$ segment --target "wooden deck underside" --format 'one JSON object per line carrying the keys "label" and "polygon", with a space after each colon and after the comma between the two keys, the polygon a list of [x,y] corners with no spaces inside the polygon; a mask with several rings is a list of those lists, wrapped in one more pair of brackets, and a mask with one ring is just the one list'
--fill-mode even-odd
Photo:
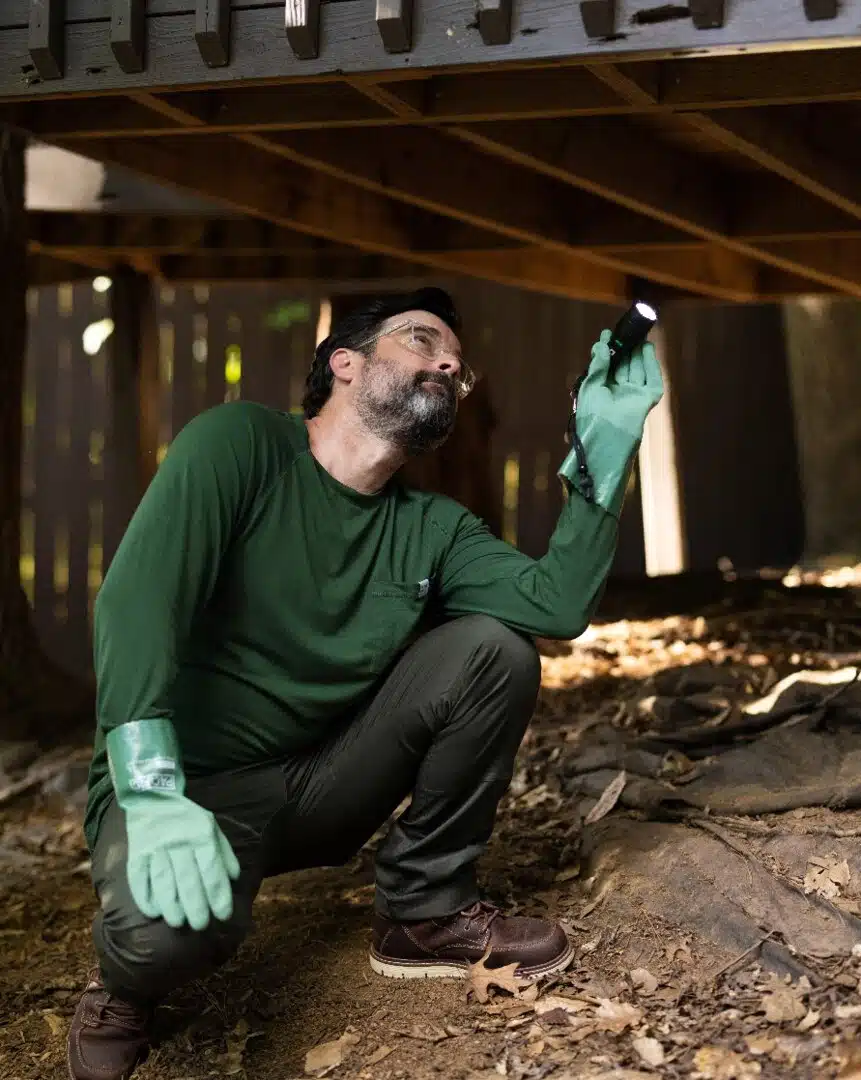
{"label": "wooden deck underside", "polygon": [[536,1],[420,4],[345,0],[321,5],[291,0],[286,33],[284,3],[207,0],[66,0],[4,0],[0,7],[0,119],[36,138],[213,200],[224,212],[209,218],[34,213],[31,234],[34,281],[106,271],[122,261],[174,280],[273,279],[312,281],[460,273],[563,296],[616,302],[643,291],[655,296],[749,302],[802,293],[861,294],[861,0],[761,0],[681,6]]}

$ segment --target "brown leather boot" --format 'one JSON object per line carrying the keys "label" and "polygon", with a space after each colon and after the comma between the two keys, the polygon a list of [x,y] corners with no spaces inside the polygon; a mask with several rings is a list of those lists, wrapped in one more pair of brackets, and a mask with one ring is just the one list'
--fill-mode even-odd
{"label": "brown leather boot", "polygon": [[563,970],[571,961],[574,951],[561,925],[538,918],[503,915],[494,905],[480,900],[462,911],[446,918],[414,922],[395,922],[378,915],[374,917],[370,962],[374,972],[394,978],[463,977],[468,974],[469,965],[481,959],[489,945],[491,951],[484,963],[487,968],[497,968],[517,963],[516,975],[525,978],[537,978]]}
{"label": "brown leather boot", "polygon": [[104,987],[99,970],[95,968],[90,972],[88,983],[71,1022],[68,1038],[68,1067],[71,1080],[128,1080],[135,1068],[145,1060],[149,1052],[149,1028],[152,1017],[152,1010],[143,1009],[111,995]]}

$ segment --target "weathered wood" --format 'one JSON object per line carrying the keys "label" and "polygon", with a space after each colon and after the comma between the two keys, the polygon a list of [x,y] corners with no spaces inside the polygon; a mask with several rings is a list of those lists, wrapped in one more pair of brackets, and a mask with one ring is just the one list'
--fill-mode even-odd
{"label": "weathered wood", "polygon": [[121,70],[127,74],[142,73],[145,67],[146,27],[146,0],[112,0],[111,14],[110,41],[111,50]]}
{"label": "weathered wood", "polygon": [[195,39],[203,61],[210,67],[218,67],[228,65],[230,58],[231,8],[229,0],[197,0],[195,30]]}
{"label": "weathered wood", "polygon": [[511,40],[513,9],[513,0],[476,0],[479,30],[484,44],[493,46],[508,44]]}
{"label": "weathered wood", "polygon": [[319,49],[320,0],[285,0],[285,26],[287,39],[296,57],[302,60],[310,60],[318,58]]}
{"label": "weathered wood", "polygon": [[725,26],[726,14],[726,0],[689,0],[689,6],[693,23],[696,28],[702,30],[719,28]]}
{"label": "weathered wood", "polygon": [[585,33],[589,39],[608,39],[615,35],[617,14],[616,9],[616,0],[581,0],[579,7]]}
{"label": "weathered wood", "polygon": [[[149,14],[147,25],[148,70],[128,76],[120,71],[111,53],[104,26],[98,21],[66,24],[67,74],[63,81],[22,87],[22,69],[32,62],[28,55],[26,22],[8,23],[19,28],[0,31],[0,96],[8,97],[119,90],[135,87],[159,88],[324,74],[419,70],[438,67],[475,66],[483,50],[474,9],[451,0],[429,0],[421,9],[422,26],[410,53],[388,54],[380,47],[379,31],[362,4],[327,3],[325,49],[318,51],[319,0],[298,0],[291,35],[306,58],[298,68],[292,46],[278,26],[285,26],[285,6],[233,7],[232,64],[212,69],[202,61],[194,36],[196,17],[191,0],[185,0],[189,14]],[[513,34],[510,42],[494,48],[494,62],[508,63],[579,57],[589,62],[628,56],[670,57],[691,49],[718,54],[731,50],[770,51],[783,44],[858,45],[857,3],[843,4],[832,19],[807,20],[801,3],[782,0],[759,0],[729,5],[724,26],[707,31],[698,30],[690,17],[648,24],[631,22],[641,5],[638,0],[618,0],[616,25],[625,30],[607,39],[592,39],[586,34],[578,5],[549,0],[523,0],[518,21],[533,32]]]}
{"label": "weathered wood", "polygon": [[376,22],[384,47],[388,53],[408,52],[412,47],[414,0],[376,0]]}
{"label": "weathered wood", "polygon": [[[28,54],[39,77],[45,80],[55,80],[63,77],[65,68],[65,0],[31,0],[29,11],[29,23],[27,43]],[[26,65],[20,70],[26,75]]]}

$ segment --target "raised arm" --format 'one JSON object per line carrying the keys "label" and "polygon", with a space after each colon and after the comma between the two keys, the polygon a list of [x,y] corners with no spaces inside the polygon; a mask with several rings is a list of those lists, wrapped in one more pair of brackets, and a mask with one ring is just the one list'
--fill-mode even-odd
{"label": "raised arm", "polygon": [[494,536],[474,515],[463,513],[441,572],[440,600],[448,616],[476,613],[488,614],[523,632],[551,638],[567,639],[577,637],[587,627],[601,597],[616,550],[619,520],[625,492],[648,414],[663,395],[663,382],[653,346],[647,343],[610,374],[609,331],[605,330],[593,348],[590,368],[578,396],[576,425],[593,486],[584,485],[573,449],[558,470],[567,496],[546,554],[535,561]]}

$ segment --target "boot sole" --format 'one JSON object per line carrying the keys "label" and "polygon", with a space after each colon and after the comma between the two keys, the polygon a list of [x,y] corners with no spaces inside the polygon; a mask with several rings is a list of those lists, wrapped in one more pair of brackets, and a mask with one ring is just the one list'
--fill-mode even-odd
{"label": "boot sole", "polygon": [[[469,962],[445,961],[395,960],[381,956],[372,948],[369,953],[370,966],[375,973],[388,978],[399,979],[421,979],[440,978],[463,979],[469,976],[470,966]],[[574,957],[575,947],[569,944],[568,948],[561,954],[544,964],[527,967],[519,967],[515,973],[516,977],[534,980],[559,972],[568,967]]]}

